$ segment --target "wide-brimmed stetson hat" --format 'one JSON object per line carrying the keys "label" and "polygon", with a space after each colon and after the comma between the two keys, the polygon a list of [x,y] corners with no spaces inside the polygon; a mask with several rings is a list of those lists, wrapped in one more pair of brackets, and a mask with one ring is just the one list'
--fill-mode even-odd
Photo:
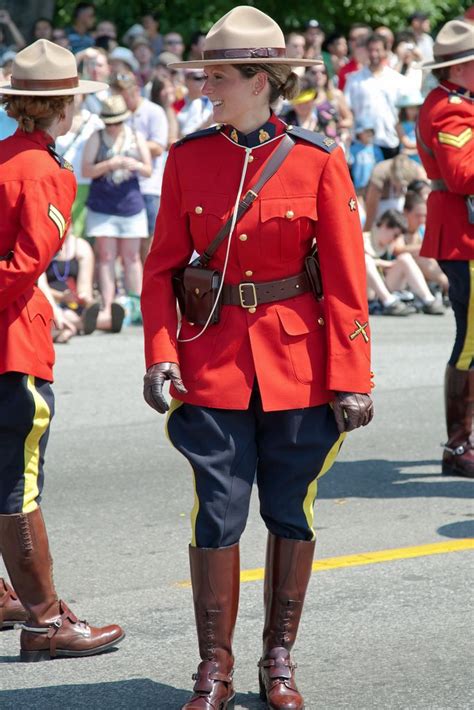
{"label": "wide-brimmed stetson hat", "polygon": [[446,23],[437,35],[433,48],[434,60],[424,62],[421,66],[425,69],[441,68],[474,60],[474,23],[463,19],[459,20],[453,20]]}
{"label": "wide-brimmed stetson hat", "polygon": [[111,125],[124,122],[131,114],[130,110],[128,110],[124,99],[120,94],[113,94],[101,102],[101,106],[100,117],[105,125]]}
{"label": "wide-brimmed stetson hat", "polygon": [[80,80],[74,55],[67,49],[44,39],[40,39],[28,46],[17,54],[13,62],[12,72],[9,83],[0,83],[0,95],[57,96],[63,96],[92,93],[107,89],[107,84],[101,82]]}
{"label": "wide-brimmed stetson hat", "polygon": [[205,66],[221,64],[276,64],[292,66],[306,66],[322,64],[322,60],[306,59],[300,59],[287,57],[284,35],[278,24],[266,14],[251,6],[237,6],[230,11],[215,23],[208,32],[205,39],[202,59],[171,63],[167,66],[173,69],[186,68],[201,68]]}

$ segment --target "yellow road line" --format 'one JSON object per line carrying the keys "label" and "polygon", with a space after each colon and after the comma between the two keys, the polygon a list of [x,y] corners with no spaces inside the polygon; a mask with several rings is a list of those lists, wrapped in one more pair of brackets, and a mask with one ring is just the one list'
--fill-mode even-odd
{"label": "yellow road line", "polygon": [[[352,567],[433,555],[474,549],[474,538],[469,538],[416,546],[376,551],[321,559],[313,563],[312,572],[318,572],[341,568]],[[261,581],[264,576],[264,568],[257,568],[241,571],[241,582]],[[178,583],[178,587],[190,587],[190,581],[183,581]]]}

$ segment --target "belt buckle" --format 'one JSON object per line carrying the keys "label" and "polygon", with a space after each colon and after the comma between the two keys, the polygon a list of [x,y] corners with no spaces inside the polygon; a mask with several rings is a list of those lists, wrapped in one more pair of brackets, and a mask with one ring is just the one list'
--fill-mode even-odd
{"label": "belt buckle", "polygon": [[[243,308],[254,308],[258,306],[257,298],[257,294],[255,284],[252,282],[244,282],[238,284],[240,303]],[[249,304],[245,303],[245,295],[244,290],[247,286],[252,289],[252,294],[254,302]]]}

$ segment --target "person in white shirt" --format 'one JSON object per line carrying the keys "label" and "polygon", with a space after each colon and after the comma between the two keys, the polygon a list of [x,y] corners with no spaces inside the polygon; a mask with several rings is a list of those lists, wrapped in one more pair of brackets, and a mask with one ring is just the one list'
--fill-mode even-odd
{"label": "person in white shirt", "polygon": [[399,140],[396,129],[396,125],[398,121],[398,113],[396,105],[401,95],[408,93],[407,79],[399,73],[387,66],[387,40],[383,35],[371,34],[367,40],[367,49],[369,60],[368,66],[356,72],[349,74],[344,92],[349,106],[353,113],[356,122],[363,117],[370,118],[375,128],[374,144],[380,147],[386,160],[397,154],[399,145]]}
{"label": "person in white shirt", "polygon": [[422,56],[422,61],[431,61],[433,58],[433,49],[434,41],[430,34],[430,21],[428,13],[418,12],[413,12],[407,19],[411,30],[414,32],[416,45]]}
{"label": "person in white shirt", "polygon": [[187,89],[184,105],[177,115],[180,138],[211,125],[212,121],[213,108],[210,100],[207,96],[203,96],[201,90],[205,77],[201,69],[186,69],[184,72],[185,85]]}

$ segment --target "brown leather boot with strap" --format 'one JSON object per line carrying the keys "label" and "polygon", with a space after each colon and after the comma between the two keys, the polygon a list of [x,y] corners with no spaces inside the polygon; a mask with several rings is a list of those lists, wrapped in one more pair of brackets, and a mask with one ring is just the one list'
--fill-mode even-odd
{"label": "brown leather boot with strap", "polygon": [[445,374],[445,405],[448,440],[444,447],[442,466],[442,474],[474,478],[474,442],[473,425],[474,403],[474,369],[468,370],[460,370],[448,365]]}
{"label": "brown leather boot with strap", "polygon": [[304,700],[297,688],[294,675],[296,665],[291,661],[290,653],[295,641],[302,612],[305,595],[311,573],[315,544],[314,540],[309,542],[282,538],[269,534],[267,546],[264,589],[265,617],[263,636],[263,653],[259,663],[260,696],[270,710],[304,710]]}
{"label": "brown leather boot with strap", "polygon": [[239,545],[235,545],[222,548],[189,548],[194,607],[201,663],[193,677],[195,681],[193,697],[183,706],[181,710],[233,710],[235,701],[235,694],[232,681],[234,660],[232,652],[232,641],[238,609],[240,574]]}
{"label": "brown leather boot with strap", "polygon": [[78,620],[63,601],[58,600],[52,578],[52,561],[50,556],[48,539],[41,511],[39,508],[30,513],[10,515],[0,515],[0,543],[4,561],[10,577],[28,616],[20,636],[21,650],[21,660],[26,661],[38,661],[64,656],[84,656],[96,654],[111,648],[124,638],[124,631],[118,626],[114,625],[101,628],[96,628]]}
{"label": "brown leather boot with strap", "polygon": [[23,623],[27,618],[27,614],[17,595],[11,586],[2,578],[0,578],[0,630],[2,629],[13,628],[15,624]]}

